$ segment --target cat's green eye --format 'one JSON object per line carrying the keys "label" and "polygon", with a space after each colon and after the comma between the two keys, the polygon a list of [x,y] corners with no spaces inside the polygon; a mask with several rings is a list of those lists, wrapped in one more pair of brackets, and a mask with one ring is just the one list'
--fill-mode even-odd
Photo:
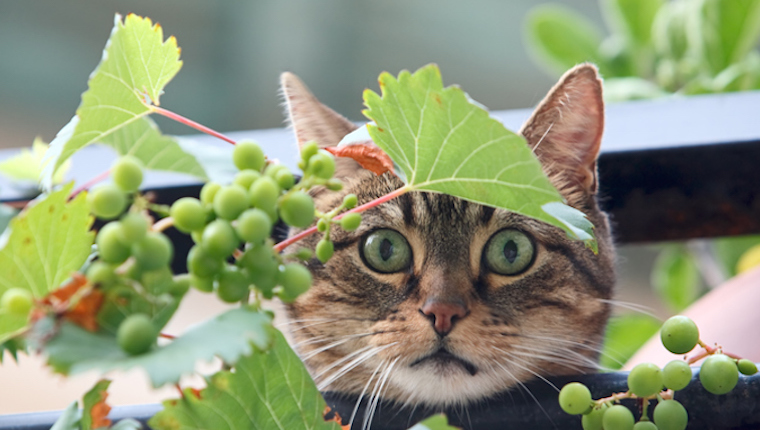
{"label": "cat's green eye", "polygon": [[391,273],[400,271],[409,267],[412,260],[412,254],[411,249],[406,239],[399,233],[393,230],[387,229],[381,229],[373,232],[365,238],[360,248],[363,259],[368,267],[378,272],[385,273]]}
{"label": "cat's green eye", "polygon": [[532,239],[522,232],[514,229],[506,229],[498,232],[491,237],[486,245],[483,256],[485,263],[490,271],[503,275],[516,275],[524,271],[530,266],[534,259],[535,255],[535,248]]}

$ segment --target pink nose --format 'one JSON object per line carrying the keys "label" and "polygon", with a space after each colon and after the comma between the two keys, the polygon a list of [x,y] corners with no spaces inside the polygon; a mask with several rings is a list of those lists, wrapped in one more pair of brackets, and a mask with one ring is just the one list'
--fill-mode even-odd
{"label": "pink nose", "polygon": [[419,311],[430,320],[436,332],[442,336],[447,335],[453,327],[454,322],[458,319],[464,318],[469,313],[464,305],[460,303],[451,303],[429,300],[424,305]]}

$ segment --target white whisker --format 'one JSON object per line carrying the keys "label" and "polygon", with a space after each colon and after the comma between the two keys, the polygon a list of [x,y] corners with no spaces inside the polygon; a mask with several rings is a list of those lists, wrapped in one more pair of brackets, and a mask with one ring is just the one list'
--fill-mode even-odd
{"label": "white whisker", "polygon": [[386,362],[382,360],[375,369],[365,385],[362,391],[359,396],[350,418],[348,427],[351,429],[361,403],[363,397],[372,381],[379,370]]}
{"label": "white whisker", "polygon": [[365,415],[365,429],[370,430],[371,424],[379,402],[382,393],[386,383],[395,365],[401,357],[397,357],[386,369],[383,374],[381,379],[380,386],[376,393],[370,406],[370,411],[368,419]]}

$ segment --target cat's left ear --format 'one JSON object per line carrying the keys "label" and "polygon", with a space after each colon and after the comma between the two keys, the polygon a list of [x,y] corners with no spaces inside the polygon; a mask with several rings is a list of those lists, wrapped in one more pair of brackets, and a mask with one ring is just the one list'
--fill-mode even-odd
{"label": "cat's left ear", "polygon": [[578,207],[585,207],[587,202],[597,193],[597,161],[604,125],[604,105],[602,97],[602,84],[595,66],[588,64],[581,64],[568,71],[558,82],[539,105],[520,131],[541,161],[544,171],[555,186],[571,205]]}

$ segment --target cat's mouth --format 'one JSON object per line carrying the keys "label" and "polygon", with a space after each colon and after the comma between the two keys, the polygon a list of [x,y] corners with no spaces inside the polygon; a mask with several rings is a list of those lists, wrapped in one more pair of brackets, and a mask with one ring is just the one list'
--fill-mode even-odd
{"label": "cat's mouth", "polygon": [[446,366],[451,364],[455,364],[460,366],[473,376],[477,374],[478,370],[476,366],[469,362],[453,354],[444,348],[440,348],[435,352],[429,355],[423,357],[413,362],[409,367],[413,367],[425,363],[430,363],[442,366]]}

